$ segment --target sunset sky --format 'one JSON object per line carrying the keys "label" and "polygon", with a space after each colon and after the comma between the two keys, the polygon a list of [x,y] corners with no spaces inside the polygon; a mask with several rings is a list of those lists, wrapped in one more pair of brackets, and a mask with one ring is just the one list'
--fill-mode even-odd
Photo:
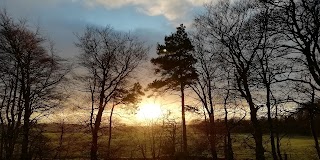
{"label": "sunset sky", "polygon": [[[54,42],[57,53],[63,57],[74,58],[78,55],[78,51],[74,44],[76,41],[76,33],[82,34],[86,25],[105,26],[109,25],[116,30],[121,31],[130,32],[137,35],[142,39],[147,42],[147,45],[151,46],[150,55],[155,55],[156,51],[155,48],[158,43],[163,43],[165,35],[175,32],[177,26],[182,23],[186,25],[188,30],[191,26],[193,19],[196,14],[201,12],[204,3],[208,2],[208,0],[0,0],[0,7],[6,9],[8,13],[16,19],[27,19],[31,28],[40,27],[41,34],[48,37]],[[157,101],[156,106],[160,106],[166,113],[166,109],[170,108],[170,110],[180,116],[180,100],[178,95],[173,99],[171,98],[167,99],[163,98],[159,99],[151,98],[148,99],[144,98],[141,106],[147,106]],[[148,84],[153,77],[142,76],[146,79],[140,79],[141,83]],[[137,111],[141,116],[139,107]],[[151,75],[152,70],[150,70]]]}
{"label": "sunset sky", "polygon": [[200,12],[203,4],[209,0],[0,0],[0,4],[1,8],[6,8],[10,15],[12,15],[16,18],[26,18],[32,24],[39,25],[43,34],[48,35],[55,43],[60,55],[73,56],[77,51],[74,46],[75,37],[74,33],[81,33],[86,25],[92,25],[103,26],[110,25],[117,30],[124,31],[129,31],[138,35],[145,40],[151,45],[155,46],[158,42],[163,43],[164,36],[174,32],[176,27],[182,23],[188,26],[192,23],[194,15]]}

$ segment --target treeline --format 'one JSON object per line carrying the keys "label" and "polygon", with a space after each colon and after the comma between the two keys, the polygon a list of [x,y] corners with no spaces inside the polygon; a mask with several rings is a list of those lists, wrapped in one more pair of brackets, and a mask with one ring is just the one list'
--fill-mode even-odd
{"label": "treeline", "polygon": [[[312,136],[312,132],[310,128],[309,118],[304,116],[289,116],[278,119],[274,119],[272,120],[277,121],[277,126],[280,134],[286,136]],[[229,119],[228,122],[232,125],[234,125],[234,129],[230,132],[236,135],[239,134],[251,134],[253,129],[250,120],[245,119],[241,120],[237,118],[233,119]],[[216,123],[216,126],[217,134],[222,135],[226,134],[225,122],[221,119],[217,119],[215,123]],[[263,134],[268,134],[269,130],[268,120],[267,117],[263,117],[259,119]],[[206,123],[208,123],[204,121],[202,122],[196,122],[196,124],[190,124],[190,126],[192,126],[204,132],[205,132],[207,131],[207,127]],[[316,121],[315,130],[317,130],[318,136],[320,136],[320,133],[318,132],[320,128],[320,123],[319,125],[320,119],[318,115],[315,121]]]}

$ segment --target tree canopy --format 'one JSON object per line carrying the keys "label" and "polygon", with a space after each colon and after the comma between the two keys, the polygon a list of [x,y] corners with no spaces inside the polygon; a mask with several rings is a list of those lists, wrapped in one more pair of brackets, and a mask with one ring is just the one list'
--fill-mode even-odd
{"label": "tree canopy", "polygon": [[176,33],[165,37],[165,45],[158,44],[157,50],[158,58],[152,58],[151,61],[157,68],[155,69],[155,73],[160,75],[162,77],[153,81],[153,83],[149,84],[150,88],[158,89],[166,87],[166,89],[172,89],[176,90],[187,85],[194,83],[198,76],[194,67],[194,64],[198,61],[192,56],[191,52],[194,51],[194,47],[191,43],[185,30],[186,27],[182,23],[177,29]]}

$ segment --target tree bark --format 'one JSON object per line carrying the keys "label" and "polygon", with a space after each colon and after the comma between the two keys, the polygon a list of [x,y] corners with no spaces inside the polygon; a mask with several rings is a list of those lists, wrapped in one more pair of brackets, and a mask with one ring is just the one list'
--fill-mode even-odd
{"label": "tree bark", "polygon": [[[255,147],[256,159],[259,160],[265,160],[264,151],[265,151],[263,145],[262,133],[261,129],[260,124],[257,118],[257,113],[258,109],[256,108],[251,95],[251,92],[250,92],[246,77],[243,77],[243,83],[244,91],[242,90],[241,89],[242,93],[246,99],[250,108],[250,117],[253,127],[253,134],[255,142]],[[241,87],[240,85],[239,87]],[[238,84],[239,86],[239,83]]]}
{"label": "tree bark", "polygon": [[262,133],[259,122],[258,123],[257,114],[257,109],[254,108],[250,113],[251,117],[251,121],[253,125],[254,131],[253,135],[254,137],[255,143],[256,147],[255,145],[256,159],[259,160],[263,160],[265,159],[264,154],[264,150],[262,140]]}
{"label": "tree bark", "polygon": [[211,148],[211,152],[213,160],[217,160],[216,142],[215,126],[214,117],[214,113],[210,113],[209,116],[209,125],[210,123],[209,131],[210,135],[209,133],[209,139]]}
{"label": "tree bark", "polygon": [[280,145],[280,141],[279,128],[278,113],[278,108],[276,105],[276,110],[275,115],[276,113],[275,117],[276,123],[275,122],[276,127],[275,130],[276,128],[275,132],[276,138],[277,152],[279,159],[280,160],[282,160],[283,159],[281,154]]}
{"label": "tree bark", "polygon": [[212,94],[211,90],[212,92],[210,77],[210,73],[206,72],[208,83],[208,95],[210,107],[211,112],[209,113],[210,125],[210,136],[209,134],[211,147],[211,152],[213,159],[213,160],[217,160],[217,156],[216,143],[215,121],[214,112],[213,99]]}
{"label": "tree bark", "polygon": [[[225,98],[224,99],[224,107],[225,117],[224,117],[226,132],[225,137],[224,141],[225,139],[224,146],[225,144],[224,149],[225,159],[228,160],[232,160],[234,159],[232,145],[231,133],[228,121],[228,116],[227,103],[229,96],[229,94],[230,92],[228,88],[227,92],[227,94]],[[228,86],[229,88],[229,80],[228,81]],[[228,77],[229,78],[229,74]]]}
{"label": "tree bark", "polygon": [[181,101],[182,117],[182,122],[183,138],[183,151],[184,155],[188,156],[186,155],[188,155],[187,144],[187,135],[186,128],[185,113],[185,106],[184,102],[185,104],[184,100],[185,96],[184,98],[184,85],[181,85]]}
{"label": "tree bark", "polygon": [[23,132],[23,138],[22,145],[21,160],[27,160],[32,159],[29,156],[28,152],[29,138],[29,133],[30,125],[29,121],[30,117],[30,112],[29,105],[26,105],[30,102],[28,102],[26,100],[25,105],[26,103],[25,108],[26,106],[25,111],[24,117]]}
{"label": "tree bark", "polygon": [[314,114],[312,113],[309,114],[310,120],[310,126],[314,140],[315,146],[315,148],[317,152],[318,157],[320,160],[320,151],[318,138],[317,135],[318,137],[317,132],[315,127]]}
{"label": "tree bark", "polygon": [[92,141],[90,154],[91,158],[91,160],[97,160],[97,149],[98,151],[97,142],[98,137],[97,135],[97,131],[94,127],[94,130],[92,132]]}
{"label": "tree bark", "polygon": [[115,106],[113,105],[111,109],[109,120],[109,131],[108,135],[109,133],[108,137],[107,152],[107,159],[110,159],[111,147],[112,133],[112,119],[114,108]]}
{"label": "tree bark", "polygon": [[265,84],[266,84],[267,95],[265,96],[267,96],[267,100],[266,104],[268,112],[267,114],[268,116],[268,120],[270,135],[271,146],[272,154],[274,160],[278,160],[277,154],[276,151],[275,143],[274,130],[273,123],[271,115],[271,111],[270,94],[271,94],[270,91],[270,85],[267,81]]}
{"label": "tree bark", "polygon": [[92,137],[91,150],[90,154],[91,156],[91,160],[97,160],[98,158],[97,154],[98,148],[97,141],[98,143],[98,130],[99,132],[101,122],[103,109],[99,108],[97,116],[95,122],[94,127],[92,131]]}
{"label": "tree bark", "polygon": [[[29,72],[30,62],[27,62],[26,66],[22,66],[24,65],[20,63],[19,65],[21,68],[22,73],[21,84],[23,94],[24,104],[24,116],[23,133],[22,148],[20,160],[28,160],[32,158],[30,157],[29,156],[28,150],[29,146],[29,139],[30,121],[31,110],[30,105],[30,74]],[[31,56],[29,53],[27,61],[29,61]]]}

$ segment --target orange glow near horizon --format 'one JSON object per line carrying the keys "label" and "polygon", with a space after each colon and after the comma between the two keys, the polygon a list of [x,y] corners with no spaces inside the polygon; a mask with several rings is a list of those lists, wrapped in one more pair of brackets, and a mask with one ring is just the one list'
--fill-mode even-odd
{"label": "orange glow near horizon", "polygon": [[161,108],[159,104],[155,103],[143,103],[139,106],[138,111],[136,115],[136,118],[141,121],[146,120],[152,120],[160,118],[163,116],[163,113]]}

